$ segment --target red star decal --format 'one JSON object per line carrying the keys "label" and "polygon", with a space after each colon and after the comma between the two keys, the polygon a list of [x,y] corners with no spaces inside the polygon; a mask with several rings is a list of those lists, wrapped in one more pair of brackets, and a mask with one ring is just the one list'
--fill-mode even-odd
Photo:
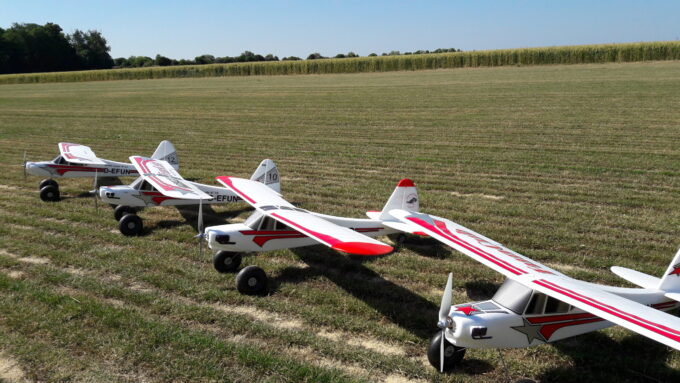
{"label": "red star decal", "polygon": [[676,275],[680,276],[680,265],[676,265],[675,264],[674,269],[669,275]]}
{"label": "red star decal", "polygon": [[464,313],[468,316],[472,315],[472,312],[479,311],[471,306],[466,306],[462,307],[457,307],[455,311],[460,311]]}

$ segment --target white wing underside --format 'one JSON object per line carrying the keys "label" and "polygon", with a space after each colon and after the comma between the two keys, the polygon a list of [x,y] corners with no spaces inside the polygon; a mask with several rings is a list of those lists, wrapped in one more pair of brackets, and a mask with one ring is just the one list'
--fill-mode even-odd
{"label": "white wing underside", "polygon": [[152,185],[162,194],[169,197],[184,199],[203,200],[210,200],[212,197],[199,189],[198,187],[182,178],[172,165],[166,161],[153,159],[139,156],[131,156],[130,160],[137,170],[142,178]]}
{"label": "white wing underside", "polygon": [[595,285],[574,279],[508,249],[502,245],[447,219],[420,213],[414,213],[403,210],[391,210],[390,214],[404,223],[411,225],[416,230],[422,231],[487,266],[531,288],[645,336],[671,347],[680,350],[680,318],[665,313],[647,306],[600,289]]}
{"label": "white wing underside", "polygon": [[106,165],[105,162],[97,157],[90,147],[78,144],[61,142],[58,145],[62,157],[68,162],[86,165]]}
{"label": "white wing underside", "polygon": [[245,201],[264,214],[333,249],[350,254],[363,255],[379,255],[386,254],[392,251],[392,247],[345,227],[339,226],[312,214],[304,209],[300,209],[291,204],[270,188],[262,183],[241,178],[220,176],[215,179],[234,192]]}

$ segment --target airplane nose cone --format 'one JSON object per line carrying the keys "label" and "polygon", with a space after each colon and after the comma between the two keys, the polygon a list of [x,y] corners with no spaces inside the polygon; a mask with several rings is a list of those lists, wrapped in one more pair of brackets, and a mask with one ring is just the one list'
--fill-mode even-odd
{"label": "airplane nose cone", "polygon": [[27,162],[25,166],[26,172],[31,175],[49,177],[51,176],[50,172],[46,170],[43,166],[37,163],[31,162]]}

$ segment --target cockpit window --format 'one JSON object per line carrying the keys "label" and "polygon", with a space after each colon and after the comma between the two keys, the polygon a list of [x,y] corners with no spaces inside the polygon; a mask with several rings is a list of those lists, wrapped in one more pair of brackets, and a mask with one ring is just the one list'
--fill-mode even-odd
{"label": "cockpit window", "polygon": [[278,221],[276,221],[275,230],[292,230],[291,228],[284,224]]}
{"label": "cockpit window", "polygon": [[552,297],[548,297],[546,304],[544,314],[561,313],[565,313],[571,310],[572,307],[568,304],[557,299]]}
{"label": "cockpit window", "polygon": [[154,191],[156,190],[153,185],[152,185],[148,182],[145,179],[139,186],[138,190],[147,191]]}
{"label": "cockpit window", "polygon": [[261,223],[260,226],[259,230],[264,231],[270,231],[274,230],[276,222],[277,221],[269,217],[264,217],[264,218]]}
{"label": "cockpit window", "polygon": [[510,279],[506,279],[506,280],[493,297],[492,300],[500,305],[509,309],[518,314],[521,314],[524,310],[532,294],[532,289]]}
{"label": "cockpit window", "polygon": [[64,165],[64,164],[68,164],[67,161],[64,160],[63,156],[60,155],[55,158],[54,158],[52,162],[55,164]]}
{"label": "cockpit window", "polygon": [[534,292],[534,293],[525,311],[525,315],[538,314],[542,314],[544,309],[547,297],[545,294]]}

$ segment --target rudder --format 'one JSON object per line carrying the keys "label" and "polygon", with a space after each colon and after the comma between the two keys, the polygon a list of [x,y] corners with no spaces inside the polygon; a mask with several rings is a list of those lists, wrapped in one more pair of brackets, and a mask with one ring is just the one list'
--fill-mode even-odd
{"label": "rudder", "polygon": [[401,209],[413,212],[419,212],[419,198],[416,186],[412,180],[406,178],[399,181],[399,182],[386,204],[383,208],[379,217],[382,220],[388,220],[393,218],[389,213],[390,210],[395,209]]}
{"label": "rudder", "polygon": [[680,249],[678,251],[670,264],[668,268],[662,277],[658,289],[668,292],[680,292]]}
{"label": "rudder", "polygon": [[280,180],[280,176],[278,168],[274,161],[270,159],[264,159],[259,165],[251,177],[250,180],[263,183],[278,193],[282,192],[281,191]]}
{"label": "rudder", "polygon": [[179,168],[179,159],[174,146],[170,141],[164,140],[159,145],[153,154],[151,158],[159,160],[163,160],[169,162],[177,171]]}

